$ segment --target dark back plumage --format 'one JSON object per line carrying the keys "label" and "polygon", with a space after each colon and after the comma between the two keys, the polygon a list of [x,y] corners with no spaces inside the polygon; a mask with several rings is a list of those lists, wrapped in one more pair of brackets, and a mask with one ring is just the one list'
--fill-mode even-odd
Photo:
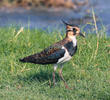
{"label": "dark back plumage", "polygon": [[63,47],[61,45],[65,42],[63,40],[59,42],[58,42],[55,44],[45,49],[39,53],[34,54],[26,57],[22,59],[19,60],[22,62],[29,62],[37,64],[53,64],[57,62],[59,58],[63,57],[65,52],[65,50],[61,48]]}
{"label": "dark back plumage", "polygon": [[[57,60],[64,56],[65,52],[65,51],[63,48],[62,50],[62,46],[64,46],[68,48],[68,49],[66,50],[71,51],[73,50],[72,46],[69,46],[73,44],[71,44],[71,40],[67,38],[64,38],[64,39],[60,41],[45,49],[39,53],[34,54],[23,58],[24,59],[20,59],[21,62],[28,62],[38,64],[53,64],[59,61]],[[73,55],[73,54],[74,53],[70,54]]]}

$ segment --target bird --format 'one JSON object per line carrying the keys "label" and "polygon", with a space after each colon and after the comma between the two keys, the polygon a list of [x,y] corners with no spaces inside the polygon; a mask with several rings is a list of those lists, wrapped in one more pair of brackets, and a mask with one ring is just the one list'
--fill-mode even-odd
{"label": "bird", "polygon": [[68,62],[76,52],[77,50],[77,41],[76,37],[79,35],[83,37],[86,37],[80,32],[80,28],[76,25],[65,22],[67,21],[62,20],[62,21],[66,26],[66,35],[64,39],[59,41],[60,42],[57,42],[52,45],[51,45],[40,52],[33,54],[29,56],[27,56],[21,59],[19,59],[21,62],[28,63],[40,64],[44,65],[49,64],[51,64],[55,67],[53,68],[54,70],[52,75],[53,79],[53,86],[55,86],[55,73],[57,69],[58,65],[59,67],[60,65],[59,76],[64,83],[65,88],[70,89],[64,78],[62,74],[62,71],[64,63]]}

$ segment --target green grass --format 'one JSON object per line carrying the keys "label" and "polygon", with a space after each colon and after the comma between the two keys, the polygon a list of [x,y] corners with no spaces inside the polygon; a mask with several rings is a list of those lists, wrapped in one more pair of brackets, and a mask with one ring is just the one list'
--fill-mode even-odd
{"label": "green grass", "polygon": [[[95,34],[91,34],[87,35],[86,33],[86,38],[78,37],[78,50],[74,57],[69,62],[64,65],[63,74],[63,75],[69,86],[69,87],[73,88],[73,90],[69,90],[65,89],[63,82],[60,79],[57,73],[56,72],[56,77],[57,83],[55,87],[50,88],[50,84],[52,84],[52,78],[53,66],[51,65],[45,65],[47,66],[23,63],[19,62],[19,58],[25,57],[26,56],[40,51],[47,47],[55,42],[59,41],[61,38],[65,36],[65,34],[60,35],[62,34],[60,32],[56,31],[53,32],[48,34],[44,31],[40,30],[27,30],[25,29],[24,31],[17,35],[17,34],[19,30],[16,28],[0,28],[0,100],[110,100],[110,38],[106,38],[105,36],[100,37],[98,42],[99,42],[97,51],[96,53],[97,43],[97,38]],[[58,34],[55,33],[57,32]]]}

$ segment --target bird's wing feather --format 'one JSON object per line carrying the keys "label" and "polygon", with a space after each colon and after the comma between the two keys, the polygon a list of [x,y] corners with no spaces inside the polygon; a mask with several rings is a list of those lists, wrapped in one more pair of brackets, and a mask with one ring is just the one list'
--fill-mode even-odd
{"label": "bird's wing feather", "polygon": [[58,45],[54,45],[52,46],[51,46],[43,50],[42,52],[29,56],[22,59],[19,61],[25,62],[29,62],[39,64],[52,64],[57,62],[58,60],[59,59],[64,56],[65,50],[61,48],[63,47]]}

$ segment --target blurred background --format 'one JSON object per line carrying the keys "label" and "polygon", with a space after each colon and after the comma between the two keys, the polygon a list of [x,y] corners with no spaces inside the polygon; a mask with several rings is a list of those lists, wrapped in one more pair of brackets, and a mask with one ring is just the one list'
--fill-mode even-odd
{"label": "blurred background", "polygon": [[109,21],[110,15],[110,0],[0,0],[0,27],[7,27],[11,26],[22,27],[33,29],[38,29],[51,30],[56,29],[61,30],[62,28],[60,27],[64,27],[63,22],[62,24],[61,19],[63,19],[69,23],[78,25],[83,26],[83,29],[87,31],[91,29],[95,26],[90,23],[93,23],[93,19],[92,10],[93,9],[95,13],[98,27],[99,29],[105,26],[105,31],[106,31],[108,36],[110,36],[110,19]]}

